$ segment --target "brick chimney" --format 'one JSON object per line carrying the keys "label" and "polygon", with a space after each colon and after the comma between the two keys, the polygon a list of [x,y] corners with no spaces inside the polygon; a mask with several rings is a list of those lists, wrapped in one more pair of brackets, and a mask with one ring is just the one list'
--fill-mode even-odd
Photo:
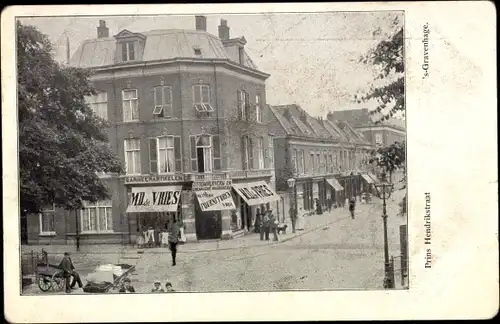
{"label": "brick chimney", "polygon": [[228,40],[230,37],[230,29],[227,24],[227,20],[221,19],[220,24],[218,27],[218,31],[219,37],[221,40]]}
{"label": "brick chimney", "polygon": [[206,31],[206,17],[204,16],[195,16],[195,20],[196,30],[202,31]]}
{"label": "brick chimney", "polygon": [[110,28],[106,27],[106,22],[103,20],[99,20],[99,25],[97,28],[97,34],[98,38],[105,38],[109,37],[109,29]]}

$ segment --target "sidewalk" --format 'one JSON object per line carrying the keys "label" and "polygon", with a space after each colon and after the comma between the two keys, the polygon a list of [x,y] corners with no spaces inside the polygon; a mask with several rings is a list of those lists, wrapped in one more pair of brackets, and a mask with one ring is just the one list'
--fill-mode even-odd
{"label": "sidewalk", "polygon": [[[350,216],[347,208],[334,209],[330,212],[325,212],[321,215],[315,215],[304,217],[304,230],[298,230],[292,234],[291,225],[288,221],[287,234],[281,234],[279,242],[269,241],[261,241],[258,233],[250,233],[240,237],[230,240],[221,240],[190,242],[179,246],[179,253],[211,252],[218,250],[238,249],[242,248],[258,246],[265,246],[282,243],[320,228],[340,219],[346,219]],[[109,255],[106,259],[113,256],[118,259],[121,254],[129,254],[139,251],[135,246],[129,245],[101,244],[103,245],[81,245],[80,249],[77,253],[75,245],[23,245],[21,248],[23,255],[28,255],[32,250],[35,252],[47,251],[50,257],[62,257],[65,252],[71,252],[73,258],[81,257],[85,258],[86,255]],[[153,248],[149,249],[141,249],[146,253],[164,253],[169,251],[168,248]]]}

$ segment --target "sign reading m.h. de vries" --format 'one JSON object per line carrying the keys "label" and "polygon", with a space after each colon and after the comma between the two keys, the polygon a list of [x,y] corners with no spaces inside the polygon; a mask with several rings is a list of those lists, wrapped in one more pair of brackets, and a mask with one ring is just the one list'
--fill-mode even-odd
{"label": "sign reading m.h. de vries", "polygon": [[180,200],[182,186],[164,186],[160,187],[134,187],[129,194],[129,199],[127,211],[130,212],[152,212],[159,211],[157,212],[168,211],[176,211]]}

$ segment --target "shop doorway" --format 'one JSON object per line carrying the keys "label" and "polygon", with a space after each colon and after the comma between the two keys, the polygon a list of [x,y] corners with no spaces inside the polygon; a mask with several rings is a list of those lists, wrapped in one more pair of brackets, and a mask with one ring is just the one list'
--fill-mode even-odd
{"label": "shop doorway", "polygon": [[198,240],[213,239],[220,239],[222,232],[222,218],[221,211],[202,211],[199,205],[199,201],[196,201],[195,206],[195,219],[196,233]]}

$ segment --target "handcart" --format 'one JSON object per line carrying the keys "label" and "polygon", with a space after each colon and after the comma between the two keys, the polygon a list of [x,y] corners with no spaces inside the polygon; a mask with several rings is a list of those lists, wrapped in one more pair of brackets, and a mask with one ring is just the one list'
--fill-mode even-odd
{"label": "handcart", "polygon": [[83,287],[83,291],[87,293],[107,293],[114,289],[120,288],[123,283],[123,280],[129,276],[135,269],[135,265],[125,264],[114,264],[111,266],[121,268],[121,275],[113,274],[113,282],[106,281],[100,282],[87,282],[85,286]]}
{"label": "handcart", "polygon": [[59,268],[59,266],[47,263],[39,262],[36,269],[36,279],[38,286],[41,291],[46,292],[50,290],[51,288],[56,291],[64,289],[65,285],[65,281],[64,274],[63,270]]}

